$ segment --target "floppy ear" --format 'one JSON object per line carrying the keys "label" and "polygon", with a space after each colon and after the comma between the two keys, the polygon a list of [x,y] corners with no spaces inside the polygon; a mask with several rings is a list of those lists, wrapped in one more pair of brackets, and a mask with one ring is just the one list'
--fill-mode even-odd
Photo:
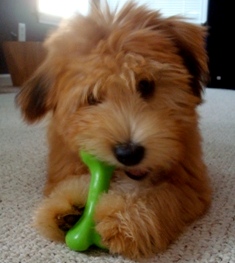
{"label": "floppy ear", "polygon": [[49,76],[49,74],[46,70],[46,66],[44,62],[36,71],[29,80],[25,83],[16,97],[16,103],[21,109],[24,118],[27,122],[32,123],[39,120],[49,111],[54,107],[52,99],[53,98],[52,94],[52,84],[53,86],[52,80]]}
{"label": "floppy ear", "polygon": [[183,59],[184,63],[192,77],[191,80],[191,85],[193,93],[200,98],[202,94],[203,88],[207,83],[209,75],[208,66],[208,59],[206,51],[206,45],[205,41],[207,33],[206,27],[185,22],[178,18],[174,17],[166,19],[166,24],[167,30],[175,43],[178,50],[179,54]]}

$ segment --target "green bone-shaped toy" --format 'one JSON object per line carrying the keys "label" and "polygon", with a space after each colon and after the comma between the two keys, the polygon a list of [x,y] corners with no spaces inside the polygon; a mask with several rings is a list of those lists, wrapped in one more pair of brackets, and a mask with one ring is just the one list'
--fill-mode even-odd
{"label": "green bone-shaped toy", "polygon": [[83,151],[80,154],[83,161],[88,167],[90,171],[91,175],[91,179],[89,189],[87,201],[83,214],[77,223],[67,232],[65,240],[68,247],[73,250],[78,251],[84,251],[88,249],[91,245],[95,245],[101,248],[105,248],[102,244],[101,238],[99,234],[95,230],[95,223],[93,217],[94,217],[95,207],[101,194],[108,191],[114,167],[106,164],[103,162],[98,160],[93,156]]}

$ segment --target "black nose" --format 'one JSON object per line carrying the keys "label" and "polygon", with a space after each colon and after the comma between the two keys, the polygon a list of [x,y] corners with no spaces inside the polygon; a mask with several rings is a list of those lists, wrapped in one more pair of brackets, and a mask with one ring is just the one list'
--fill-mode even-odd
{"label": "black nose", "polygon": [[131,143],[127,143],[125,144],[119,144],[114,147],[114,153],[118,161],[123,164],[129,166],[131,166],[139,164],[143,158],[144,157],[145,149],[143,146],[137,144]]}

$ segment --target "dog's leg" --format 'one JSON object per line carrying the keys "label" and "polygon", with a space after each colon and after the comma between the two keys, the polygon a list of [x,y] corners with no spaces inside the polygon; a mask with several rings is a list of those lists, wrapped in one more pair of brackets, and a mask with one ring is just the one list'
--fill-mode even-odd
{"label": "dog's leg", "polygon": [[157,252],[162,251],[182,232],[186,225],[202,215],[208,207],[210,202],[210,191],[207,187],[206,177],[205,180],[196,179],[192,185],[189,183],[181,184],[182,182],[167,181],[162,183],[156,187],[135,191],[123,194],[118,193],[114,191],[104,195],[97,206],[96,218],[96,228],[102,238],[104,243],[109,249],[111,253],[118,253],[130,258],[136,259],[150,256]]}
{"label": "dog's leg", "polygon": [[67,179],[58,184],[48,197],[43,200],[36,211],[34,218],[34,224],[40,233],[46,237],[52,240],[60,241],[64,241],[66,231],[74,225],[78,220],[82,213],[87,199],[90,176],[88,175],[81,176],[75,176],[67,177]]}

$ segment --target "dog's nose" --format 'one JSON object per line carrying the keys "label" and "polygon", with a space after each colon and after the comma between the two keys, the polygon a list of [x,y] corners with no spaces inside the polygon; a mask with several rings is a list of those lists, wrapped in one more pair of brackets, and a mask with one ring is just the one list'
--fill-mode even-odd
{"label": "dog's nose", "polygon": [[123,164],[127,166],[131,166],[139,164],[143,158],[145,153],[145,149],[143,146],[129,142],[131,143],[119,144],[114,147],[114,153],[118,161]]}

